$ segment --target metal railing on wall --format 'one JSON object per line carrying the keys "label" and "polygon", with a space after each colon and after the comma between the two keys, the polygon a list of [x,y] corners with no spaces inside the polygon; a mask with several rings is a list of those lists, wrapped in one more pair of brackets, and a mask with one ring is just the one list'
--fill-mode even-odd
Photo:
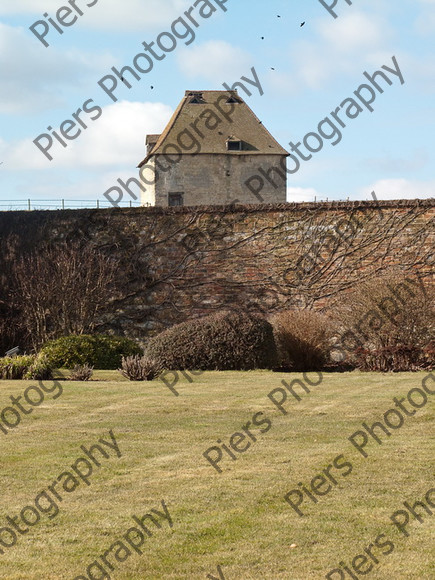
{"label": "metal railing on wall", "polygon": [[[87,209],[100,209],[114,207],[108,200],[66,200],[62,199],[58,200],[54,199],[48,200],[33,200],[29,199],[25,200],[0,200],[0,211],[20,211],[43,210]],[[124,208],[129,207],[146,207],[152,205],[148,203],[142,204],[138,201],[130,201],[119,202],[118,207]],[[322,203],[330,201],[349,201],[349,197],[345,200],[336,200],[327,198],[319,198],[314,195],[312,200],[305,200],[305,203]]]}
{"label": "metal railing on wall", "polygon": [[[87,209],[86,208],[92,209],[109,208],[114,206],[107,200],[66,200],[62,199],[58,200],[55,199],[47,200],[40,199],[36,200],[27,199],[27,200],[0,200],[0,211],[20,211],[43,210]],[[128,201],[124,202],[120,202],[118,207],[140,207],[142,203],[133,201]]]}

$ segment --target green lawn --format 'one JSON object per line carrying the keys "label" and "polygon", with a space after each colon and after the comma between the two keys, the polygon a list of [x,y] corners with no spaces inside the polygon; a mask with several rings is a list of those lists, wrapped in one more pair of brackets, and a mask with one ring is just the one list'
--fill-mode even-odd
{"label": "green lawn", "polygon": [[[1,577],[9,580],[114,579],[122,580],[223,578],[227,580],[274,579],[306,580],[323,578],[342,561],[346,567],[360,566],[360,573],[335,572],[330,579],[430,580],[434,578],[435,493],[433,497],[432,517],[421,508],[422,523],[409,514],[408,538],[393,525],[389,517],[407,501],[412,505],[434,487],[434,397],[428,394],[428,402],[412,416],[405,416],[403,427],[392,429],[390,438],[378,431],[382,446],[368,435],[365,459],[347,439],[365,423],[382,420],[384,413],[394,407],[393,397],[405,397],[412,387],[422,389],[423,373],[374,374],[350,373],[324,375],[323,382],[306,393],[299,387],[300,402],[288,394],[284,416],[266,395],[274,389],[303,375],[266,372],[207,372],[190,382],[183,376],[177,384],[180,396],[176,397],[158,380],[143,383],[125,381],[117,372],[101,371],[88,383],[61,381],[65,392],[54,401],[51,394],[6,435],[0,431],[1,449],[0,549]],[[112,444],[111,429],[121,454],[99,442],[110,457],[100,458],[100,467],[94,466],[88,485],[70,468],[79,457],[86,457],[80,446],[90,447],[102,440]],[[133,530],[128,537],[143,555],[136,552],[123,536],[136,524],[131,517],[152,513],[162,529],[145,520],[152,533],[139,547],[140,537]],[[0,412],[11,404],[10,395],[20,396],[33,381],[0,381]],[[11,547],[1,546],[13,541],[6,518],[21,514],[30,522],[40,518],[26,533],[16,532],[17,542]],[[228,448],[222,451],[219,474],[202,454],[219,440]],[[301,518],[284,499],[284,494],[299,488],[300,481],[310,495],[302,491]],[[173,523],[150,510],[162,511],[163,499]],[[54,492],[61,496],[55,518],[53,504]],[[35,499],[44,489],[48,496],[39,496],[40,512],[35,509]],[[325,470],[331,477],[314,479]],[[426,382],[428,389],[435,390],[434,380]],[[100,559],[104,553],[113,571]],[[342,466],[347,461],[352,465],[351,473]],[[388,416],[391,423],[399,421],[393,413]],[[85,474],[86,464],[75,464]],[[85,571],[95,561],[89,575]],[[414,400],[420,405],[417,391]]]}

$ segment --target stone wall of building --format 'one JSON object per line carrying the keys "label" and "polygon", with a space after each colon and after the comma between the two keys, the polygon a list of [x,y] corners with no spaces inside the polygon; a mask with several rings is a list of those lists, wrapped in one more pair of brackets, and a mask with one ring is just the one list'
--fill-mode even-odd
{"label": "stone wall of building", "polygon": [[147,337],[175,323],[222,308],[242,306],[267,313],[291,307],[310,307],[321,309],[331,304],[344,292],[365,278],[377,276],[392,268],[420,274],[426,284],[434,282],[435,200],[414,200],[410,201],[320,203],[230,206],[203,206],[195,208],[145,208],[63,211],[0,212],[0,276],[6,261],[39,249],[48,239],[55,244],[63,241],[80,240],[119,260],[119,276],[122,294],[102,321],[100,330],[125,334],[146,342]]}
{"label": "stone wall of building", "polygon": [[[226,205],[237,199],[239,204],[268,203],[285,203],[286,193],[285,156],[273,155],[256,155],[233,152],[227,155],[211,154],[188,155],[184,154],[178,159],[174,152],[172,165],[162,154],[152,157],[141,172],[144,191],[142,195],[142,203],[160,206],[168,206],[168,193],[184,192],[184,206],[196,206],[210,203]],[[260,166],[270,176],[260,175],[258,180],[252,177],[258,174]],[[244,183],[251,179],[251,191]],[[252,193],[261,189],[260,196],[256,196]],[[238,188],[233,184],[241,184]]]}

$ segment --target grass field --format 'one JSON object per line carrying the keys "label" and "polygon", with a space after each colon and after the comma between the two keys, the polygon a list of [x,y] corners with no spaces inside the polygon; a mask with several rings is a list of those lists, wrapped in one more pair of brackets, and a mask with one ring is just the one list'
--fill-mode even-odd
{"label": "grass field", "polygon": [[[301,394],[299,402],[289,394],[284,416],[266,395],[299,375],[267,372],[207,372],[190,382],[182,376],[177,386],[180,396],[176,397],[158,380],[146,383],[125,381],[116,372],[100,371],[90,383],[60,381],[65,391],[55,400],[47,393],[44,402],[1,438],[1,472],[0,526],[11,528],[10,519],[23,513],[29,532],[22,521],[12,548],[0,543],[0,577],[10,580],[113,579],[123,580],[216,578],[220,580],[281,579],[299,580],[322,579],[342,562],[351,569],[352,561],[367,548],[375,559],[353,561],[360,573],[335,572],[330,579],[429,580],[435,578],[434,552],[435,518],[421,508],[422,523],[409,514],[408,538],[389,519],[395,511],[422,498],[434,486],[434,397],[429,395],[427,404],[411,416],[405,416],[403,426],[382,437],[382,446],[368,436],[365,459],[348,439],[363,424],[381,420],[385,412],[394,407],[393,397],[404,397],[413,388],[421,388],[425,373],[371,374],[353,373],[325,374],[322,383]],[[80,446],[88,448],[101,440],[111,442],[111,429],[121,456],[100,441],[108,456],[98,455],[100,467],[95,464],[87,486],[72,468],[72,464],[85,475],[87,465],[73,462],[86,456]],[[145,520],[152,533],[139,547],[140,536],[133,531],[128,537],[144,554],[137,553],[123,536],[136,524],[131,517],[152,513],[162,529]],[[0,381],[0,411],[11,404],[10,395],[21,396],[32,381]],[[302,482],[316,502],[303,492],[302,517],[284,500],[284,495]],[[223,450],[219,474],[202,454],[220,439],[237,460]],[[312,480],[335,461],[337,466],[349,461],[353,468],[328,467],[337,484]],[[231,442],[239,449],[251,442],[246,452],[231,451],[228,441],[250,421],[251,438],[234,437]],[[149,510],[162,511],[163,499],[173,523]],[[252,426],[253,416],[261,411],[256,420],[268,418],[270,425]],[[1,529],[0,539],[7,544],[14,541],[8,530]],[[56,517],[53,505],[54,492],[61,496]],[[50,497],[39,495],[40,511],[36,511],[36,498],[44,489]],[[325,496],[313,495],[311,484],[321,493],[327,489]],[[427,382],[428,388],[434,390],[434,381]],[[106,553],[106,565],[100,557]]]}

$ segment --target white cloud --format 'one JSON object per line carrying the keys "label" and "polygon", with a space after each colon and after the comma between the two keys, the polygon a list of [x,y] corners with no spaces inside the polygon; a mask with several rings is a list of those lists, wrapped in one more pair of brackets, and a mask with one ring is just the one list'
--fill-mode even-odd
{"label": "white cloud", "polygon": [[424,169],[430,162],[430,157],[428,151],[424,149],[419,149],[412,152],[410,150],[409,155],[402,157],[394,157],[390,155],[382,157],[368,159],[366,163],[370,167],[383,174],[390,173],[403,174],[406,172],[415,172]]}
{"label": "white cloud", "polygon": [[[186,10],[190,4],[188,0],[139,0],[130,0],[122,3],[118,0],[99,0],[93,7],[87,7],[88,0],[77,0],[77,6],[81,8],[83,15],[79,17],[78,24],[98,29],[129,30],[144,30],[167,24],[169,24]],[[68,3],[57,0],[16,0],[12,1],[4,0],[0,6],[0,15],[30,14],[38,20],[44,20],[43,15],[46,11],[53,18],[59,8]]]}
{"label": "white cloud", "polygon": [[[429,94],[435,92],[435,61],[431,58],[426,58],[424,59],[418,56],[409,54],[402,54],[397,57],[405,79],[417,91],[424,94]],[[434,20],[434,27],[433,31],[435,34],[435,17]]]}
{"label": "white cloud", "polygon": [[314,188],[292,187],[287,187],[287,202],[291,203],[296,202],[314,202],[315,200],[319,201],[322,197]]}
{"label": "white cloud", "polygon": [[368,186],[360,189],[358,193],[353,195],[351,199],[371,199],[371,191],[375,191],[377,198],[381,200],[412,199],[416,199],[435,198],[435,180],[427,181],[400,179],[387,179],[379,180]]}
{"label": "white cloud", "polygon": [[[385,179],[376,181],[370,185],[359,188],[354,194],[346,195],[346,199],[355,200],[373,200],[372,193],[374,191],[378,200],[418,199],[435,198],[435,180],[428,181],[410,180],[400,178],[396,179]],[[287,202],[341,201],[345,201],[345,198],[338,195],[329,195],[321,193],[314,188],[294,187],[287,187]]]}
{"label": "white cloud", "polygon": [[121,101],[104,108],[102,116],[93,122],[88,118],[88,127],[76,140],[68,142],[68,148],[63,148],[55,139],[53,145],[49,152],[54,159],[50,162],[45,156],[32,142],[36,135],[27,140],[9,144],[4,142],[0,142],[0,155],[8,169],[21,169],[24,162],[26,169],[74,168],[78,170],[86,168],[123,167],[130,167],[133,176],[136,171],[135,166],[145,157],[145,135],[149,133],[160,133],[166,125],[172,113],[171,107],[160,103],[145,103]]}
{"label": "white cloud", "polygon": [[11,114],[19,114],[46,110],[64,105],[69,91],[80,86],[87,87],[91,76],[102,68],[113,65],[113,58],[108,55],[86,54],[77,50],[61,53],[53,51],[48,51],[42,46],[38,47],[22,28],[16,28],[0,23],[0,69],[2,73],[2,89],[0,93],[0,113]]}
{"label": "white cloud", "polygon": [[[60,171],[33,173],[30,182],[22,184],[22,189],[25,189],[27,198],[31,201],[33,207],[41,206],[47,201],[58,209],[61,209],[61,200],[65,199],[65,207],[97,207],[97,200],[100,200],[100,207],[107,207],[109,202],[102,194],[113,186],[118,186],[117,180],[122,179],[125,183],[132,177],[138,178],[138,170],[133,168],[129,170],[108,171],[99,169],[78,174],[68,169]],[[122,201],[128,204],[131,200],[134,206],[140,199],[140,189],[131,183],[131,191],[137,196],[137,200],[126,193]],[[25,172],[23,178],[30,177],[30,172]],[[59,189],[59,180],[62,180],[62,187]],[[22,200],[15,200],[17,203]],[[0,201],[0,206],[4,203]]]}
{"label": "white cloud", "polygon": [[378,67],[385,62],[385,58],[390,61],[392,55],[385,48],[393,35],[391,28],[382,16],[374,11],[369,15],[355,9],[341,15],[338,19],[333,21],[323,18],[312,24],[318,35],[315,41],[302,41],[293,43],[290,58],[292,65],[291,73],[269,73],[269,81],[274,88],[286,91],[290,95],[306,88],[320,89],[333,84],[338,76],[358,74],[363,67],[374,64]]}
{"label": "white cloud", "polygon": [[203,78],[215,84],[221,85],[224,82],[232,83],[236,79],[248,75],[253,65],[253,60],[247,52],[224,41],[210,41],[191,48],[185,48],[179,51],[177,58],[180,69],[188,78]]}

